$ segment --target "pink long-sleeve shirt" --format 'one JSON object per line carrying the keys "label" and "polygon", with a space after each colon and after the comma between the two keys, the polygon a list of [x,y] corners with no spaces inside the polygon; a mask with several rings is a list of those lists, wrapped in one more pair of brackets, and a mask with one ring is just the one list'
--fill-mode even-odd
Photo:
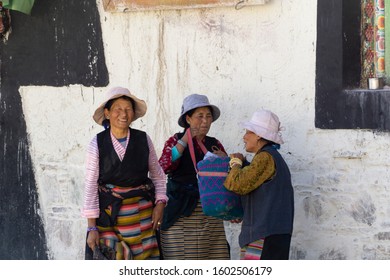
{"label": "pink long-sleeve shirt", "polygon": [[[98,185],[97,183],[99,175],[99,154],[97,140],[97,135],[91,141],[87,149],[86,162],[85,187],[84,196],[84,203],[82,211],[82,216],[88,218],[99,218],[99,212]],[[156,188],[156,200],[168,200],[166,193],[166,177],[158,161],[157,155],[155,151],[154,146],[149,136],[147,134],[147,139],[149,150],[149,176]],[[120,160],[123,160],[130,137],[130,131],[129,129],[126,144],[123,146],[111,132],[111,139],[115,150]]]}

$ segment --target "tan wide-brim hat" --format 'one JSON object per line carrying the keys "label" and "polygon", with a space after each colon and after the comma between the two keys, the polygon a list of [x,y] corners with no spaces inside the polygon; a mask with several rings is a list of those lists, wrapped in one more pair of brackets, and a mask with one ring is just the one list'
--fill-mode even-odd
{"label": "tan wide-brim hat", "polygon": [[107,92],[105,100],[95,111],[93,118],[98,125],[102,125],[102,123],[105,118],[104,112],[104,108],[107,102],[113,99],[120,98],[118,97],[126,96],[130,98],[134,101],[135,104],[133,121],[145,115],[147,108],[145,101],[138,98],[130,93],[130,92],[127,88],[119,87],[114,87]]}
{"label": "tan wide-brim hat", "polygon": [[268,110],[259,110],[254,113],[252,117],[249,121],[241,122],[241,126],[246,129],[253,132],[260,137],[278,144],[283,144],[284,142],[282,138],[279,118],[272,112]]}

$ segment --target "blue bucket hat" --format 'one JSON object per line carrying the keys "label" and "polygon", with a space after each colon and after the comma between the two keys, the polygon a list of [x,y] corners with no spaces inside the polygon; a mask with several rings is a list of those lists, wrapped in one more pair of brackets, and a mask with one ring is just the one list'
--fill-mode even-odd
{"label": "blue bucket hat", "polygon": [[184,116],[190,111],[197,108],[204,107],[211,107],[212,109],[213,122],[218,119],[220,115],[220,111],[218,107],[214,105],[210,104],[209,100],[208,100],[207,96],[198,94],[192,94],[188,96],[183,100],[183,105],[182,105],[180,117],[179,116],[178,123],[179,125],[184,128],[185,126],[185,121],[183,117]]}

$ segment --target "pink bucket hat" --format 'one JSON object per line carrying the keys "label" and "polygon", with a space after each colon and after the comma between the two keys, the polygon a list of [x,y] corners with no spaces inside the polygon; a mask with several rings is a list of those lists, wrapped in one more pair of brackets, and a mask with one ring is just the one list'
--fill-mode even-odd
{"label": "pink bucket hat", "polygon": [[268,110],[259,110],[255,112],[250,120],[246,122],[241,122],[241,124],[244,128],[249,130],[253,132],[257,135],[265,139],[273,142],[278,144],[282,144],[284,143],[281,136],[280,130],[280,123],[279,118],[275,114]]}
{"label": "pink bucket hat", "polygon": [[111,88],[107,93],[106,91],[106,96],[105,100],[96,110],[93,116],[93,120],[100,125],[102,125],[103,120],[105,119],[104,112],[104,108],[107,102],[110,100],[118,98],[122,96],[126,96],[130,98],[134,101],[135,104],[133,121],[145,115],[147,108],[145,101],[142,100],[131,94],[129,90],[127,88],[119,87],[113,87],[115,88]]}

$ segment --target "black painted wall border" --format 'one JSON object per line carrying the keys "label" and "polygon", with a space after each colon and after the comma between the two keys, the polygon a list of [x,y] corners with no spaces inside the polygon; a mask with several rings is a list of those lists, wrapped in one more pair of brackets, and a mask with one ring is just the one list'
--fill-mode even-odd
{"label": "black painted wall border", "polygon": [[351,24],[356,25],[354,21],[356,17],[356,9],[352,14],[352,18],[348,12],[348,6],[358,3],[361,1],[349,0],[318,0],[317,15],[317,38],[315,100],[315,127],[322,129],[366,129],[384,131],[390,131],[390,91],[386,90],[366,90],[356,89],[358,82],[357,76],[360,70],[359,65],[356,65],[356,61],[361,61],[355,56],[357,55],[356,48],[350,48],[351,44],[360,45],[356,43],[356,28],[349,28]]}
{"label": "black painted wall border", "polygon": [[[98,87],[107,85],[109,81],[105,60],[99,12],[96,1],[84,0],[36,0],[30,16],[11,10],[12,24],[12,32],[7,43],[0,42],[0,195],[0,259],[16,260],[43,259],[48,259],[48,250],[46,240],[46,235],[40,214],[40,208],[32,161],[29,151],[29,146],[26,128],[19,91],[19,86],[37,85],[59,87],[75,84]],[[38,111],[46,108],[34,108]]]}

